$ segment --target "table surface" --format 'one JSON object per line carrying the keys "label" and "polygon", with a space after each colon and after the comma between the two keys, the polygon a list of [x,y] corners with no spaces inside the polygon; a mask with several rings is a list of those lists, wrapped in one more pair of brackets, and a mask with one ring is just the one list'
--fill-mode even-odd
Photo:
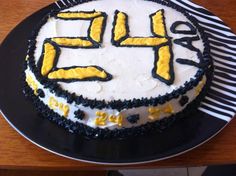
{"label": "table surface", "polygon": [[[107,169],[128,168],[147,168],[170,167],[195,166],[236,163],[236,118],[219,134],[207,143],[183,155],[162,161],[135,166],[118,166],[98,165],[70,160],[50,153],[34,145],[18,134],[0,115],[0,168],[8,169],[10,168],[17,169],[21,168],[28,169],[67,169]],[[20,22],[25,18],[43,7],[53,2],[53,0],[12,0],[8,1],[0,1],[0,44],[9,32]],[[200,4],[207,8],[222,19],[236,32],[236,0],[224,0],[224,4],[221,0],[208,1],[204,0],[195,0],[193,1]]]}

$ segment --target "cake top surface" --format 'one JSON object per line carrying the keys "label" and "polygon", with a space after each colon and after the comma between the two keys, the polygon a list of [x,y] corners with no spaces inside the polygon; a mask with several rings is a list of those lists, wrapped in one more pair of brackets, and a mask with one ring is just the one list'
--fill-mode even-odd
{"label": "cake top surface", "polygon": [[[113,77],[106,80],[82,80],[69,82],[62,80],[58,81],[59,85],[65,90],[90,99],[104,100],[109,101],[121,99],[126,100],[143,97],[148,98],[155,97],[169,93],[183,86],[185,82],[189,82],[191,78],[194,78],[199,68],[190,64],[186,64],[186,59],[188,63],[199,63],[199,53],[202,54],[204,49],[204,44],[196,27],[185,15],[175,9],[155,2],[139,0],[99,0],[80,4],[62,11],[67,13],[74,12],[81,12],[100,13],[105,14],[102,27],[104,31],[101,37],[100,46],[96,48],[90,48],[60,47],[60,53],[56,65],[57,68],[79,67],[97,66]],[[90,26],[95,17],[88,20],[80,19],[67,19],[51,17],[41,28],[36,39],[36,48],[34,56],[37,63],[39,62],[44,48],[45,39],[61,37],[68,38],[88,37]],[[129,46],[129,41],[124,42],[124,47],[121,41],[118,46],[114,41],[114,27],[119,24],[119,15],[125,17],[127,21],[126,27],[129,29],[128,38],[143,38],[169,40],[164,44],[156,44],[145,42],[145,46],[135,45]],[[164,74],[161,76],[169,80],[173,77],[172,81],[167,81],[153,76],[153,70],[161,68],[157,61],[161,61],[166,62],[167,59],[167,68],[163,68],[169,75]],[[159,26],[159,28],[155,28],[154,18],[149,15],[160,15],[163,22],[164,20],[164,26]],[[153,29],[156,29],[160,35],[153,36]],[[187,42],[187,47],[183,44]],[[181,62],[177,60],[182,58]],[[165,28],[166,31],[160,30]],[[162,11],[162,14],[157,14]]]}

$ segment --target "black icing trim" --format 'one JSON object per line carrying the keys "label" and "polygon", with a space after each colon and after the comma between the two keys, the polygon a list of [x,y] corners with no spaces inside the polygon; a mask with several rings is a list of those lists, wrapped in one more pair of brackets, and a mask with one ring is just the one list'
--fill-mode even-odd
{"label": "black icing trim", "polygon": [[180,64],[194,66],[198,68],[203,68],[209,63],[205,62],[202,62],[198,63],[194,61],[187,59],[178,58],[177,57],[176,62]]}
{"label": "black icing trim", "polygon": [[44,98],[45,96],[45,94],[43,90],[41,89],[37,89],[37,93],[39,97]]}
{"label": "black icing trim", "polygon": [[[196,35],[197,33],[196,29],[191,23],[183,21],[176,21],[175,24],[174,22],[170,28],[170,31],[175,34],[179,34],[192,35]],[[190,29],[188,30],[178,30],[177,27],[181,25],[185,25]]]}
{"label": "black icing trim", "polygon": [[29,58],[28,59],[28,64],[31,70],[35,75],[40,83],[49,88],[50,92],[55,92],[56,96],[71,100],[72,98],[72,102],[76,102],[77,105],[82,105],[86,107],[95,108],[100,109],[107,108],[120,111],[126,109],[144,106],[156,106],[159,104],[163,104],[173,98],[176,98],[184,94],[189,90],[193,88],[193,86],[198,84],[207,70],[211,73],[212,65],[212,60],[210,54],[210,49],[207,38],[202,27],[200,26],[195,18],[187,13],[182,7],[178,6],[170,1],[154,0],[148,0],[150,1],[158,3],[172,8],[178,11],[187,17],[198,30],[202,39],[204,44],[203,59],[210,63],[204,67],[206,68],[199,69],[196,74],[194,80],[192,79],[183,86],[176,90],[174,90],[170,93],[164,94],[166,95],[150,98],[146,98],[127,100],[116,100],[107,102],[104,100],[89,99],[84,97],[81,95],[75,96],[77,95],[72,94],[67,91],[62,89],[58,84],[41,76],[38,68],[36,67],[34,57],[34,52],[35,48],[36,40],[35,40],[42,25],[46,23],[49,17],[54,17],[60,11],[73,6],[76,5],[87,2],[91,1],[93,0],[82,0],[78,1],[74,1],[71,5],[61,9],[53,10],[41,20],[32,33],[31,37],[29,41],[28,54]]}
{"label": "black icing trim", "polygon": [[134,114],[132,115],[131,115],[127,117],[127,121],[131,123],[132,124],[133,124],[137,123],[140,118],[140,115],[138,114]]}
{"label": "black icing trim", "polygon": [[184,96],[183,95],[179,101],[179,104],[182,106],[186,105],[189,101],[189,97],[185,95]]}
{"label": "black icing trim", "polygon": [[74,112],[75,118],[80,119],[78,120],[83,120],[85,116],[85,113],[83,112],[84,111],[78,110]]}

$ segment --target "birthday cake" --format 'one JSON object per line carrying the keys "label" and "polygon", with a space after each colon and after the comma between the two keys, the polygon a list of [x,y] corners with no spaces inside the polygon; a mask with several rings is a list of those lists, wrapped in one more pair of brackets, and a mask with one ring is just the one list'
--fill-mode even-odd
{"label": "birthday cake", "polygon": [[184,10],[169,1],[119,0],[97,0],[91,1],[79,0],[61,10],[53,10],[42,19],[34,31],[29,41],[28,53],[25,60],[24,79],[24,92],[26,96],[31,98],[37,109],[45,117],[71,132],[94,138],[134,136],[152,131],[159,131],[164,129],[174,122],[177,117],[187,116],[188,112],[195,110],[204,96],[211,79],[212,67],[208,44],[204,32],[199,26],[196,19],[191,16]]}

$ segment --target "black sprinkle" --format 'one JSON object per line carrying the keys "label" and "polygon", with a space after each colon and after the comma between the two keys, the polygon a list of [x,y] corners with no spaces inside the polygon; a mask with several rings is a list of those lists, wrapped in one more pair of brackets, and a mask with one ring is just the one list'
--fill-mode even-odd
{"label": "black sprinkle", "polygon": [[45,96],[45,94],[43,90],[42,89],[38,89],[37,92],[38,96],[42,98],[46,97]]}
{"label": "black sprinkle", "polygon": [[188,96],[182,96],[180,100],[179,101],[180,105],[183,106],[188,103],[189,99]]}
{"label": "black sprinkle", "polygon": [[85,116],[85,113],[83,111],[79,110],[78,110],[74,112],[75,116],[75,118],[80,119],[78,120],[83,120]]}
{"label": "black sprinkle", "polygon": [[137,122],[140,118],[139,114],[133,114],[135,115],[131,115],[127,117],[127,120],[132,124],[137,123]]}

